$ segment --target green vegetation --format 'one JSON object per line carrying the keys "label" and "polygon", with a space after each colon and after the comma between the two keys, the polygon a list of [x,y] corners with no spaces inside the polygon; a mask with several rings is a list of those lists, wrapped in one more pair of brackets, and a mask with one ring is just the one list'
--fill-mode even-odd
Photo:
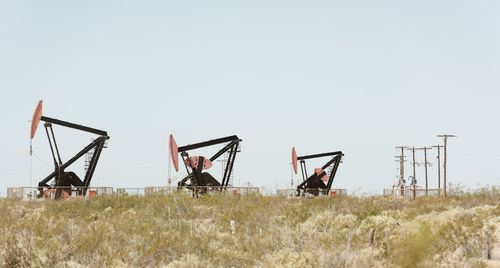
{"label": "green vegetation", "polygon": [[0,198],[0,266],[13,267],[244,267],[252,266],[263,267],[479,267],[499,265],[499,260],[486,260],[487,235],[494,254],[500,238],[500,189],[495,186],[473,192],[455,188],[449,198],[426,197],[411,201],[403,198],[374,196],[368,197],[330,197],[292,199],[255,195],[237,197],[222,195],[210,195],[194,198],[186,194],[152,195],[144,197],[132,196],[104,196],[89,198],[74,198],[64,201],[27,201]]}

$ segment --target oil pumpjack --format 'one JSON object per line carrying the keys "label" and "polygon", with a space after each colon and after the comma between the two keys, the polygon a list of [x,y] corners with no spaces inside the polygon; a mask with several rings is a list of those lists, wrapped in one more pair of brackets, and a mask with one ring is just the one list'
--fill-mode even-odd
{"label": "oil pumpjack", "polygon": [[[180,154],[188,175],[178,182],[178,188],[186,187],[196,193],[208,193],[208,191],[212,189],[223,190],[228,186],[234,164],[235,158],[239,148],[239,144],[242,140],[235,135],[207,141],[178,147],[175,140],[171,134],[170,137],[170,151],[172,162],[177,173],[179,170],[179,160],[178,155]],[[222,179],[220,182],[209,173],[203,171],[211,168],[213,164],[211,163],[228,151],[229,153],[224,170]],[[227,144],[211,157],[207,158],[202,156],[189,156],[188,151],[205,147],[217,145],[220,144]]]}
{"label": "oil pumpjack", "polygon": [[[300,165],[303,181],[302,183],[297,186],[297,196],[304,195],[307,193],[317,196],[320,194],[324,195],[328,195],[330,191],[332,184],[339,166],[344,155],[341,151],[331,152],[311,155],[297,156],[296,150],[294,146],[292,149],[292,163],[295,174],[297,174],[298,170],[298,163],[300,160]],[[315,168],[314,173],[308,177],[307,173],[305,160],[310,159],[319,158],[323,157],[332,157],[329,161],[320,168]],[[329,177],[325,170],[333,165]]]}
{"label": "oil pumpjack", "polygon": [[[40,121],[45,121],[44,125],[52,154],[55,170],[38,183],[38,198],[42,197],[50,191],[55,192],[55,199],[64,198],[72,194],[71,186],[77,187],[76,195],[80,195],[85,196],[93,175],[103,148],[105,148],[106,142],[109,138],[106,131],[96,129],[56,119],[44,116],[42,116],[42,100],[40,100],[35,110],[31,124],[31,134],[30,138],[33,139]],[[57,125],[86,132],[98,135],[98,137],[74,156],[67,161],[63,163],[59,151],[52,125]],[[66,171],[67,167],[92,150],[94,150],[91,158],[83,182],[73,171]],[[49,184],[52,179],[54,179],[53,183]]]}

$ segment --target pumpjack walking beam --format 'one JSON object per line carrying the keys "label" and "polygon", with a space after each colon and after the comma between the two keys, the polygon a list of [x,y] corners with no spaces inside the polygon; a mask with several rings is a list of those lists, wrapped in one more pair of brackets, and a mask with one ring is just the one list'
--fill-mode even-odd
{"label": "pumpjack walking beam", "polygon": [[[182,159],[188,173],[188,175],[178,183],[179,187],[187,186],[189,189],[198,186],[221,186],[224,190],[228,185],[233,168],[239,144],[242,140],[235,135],[232,136],[230,136],[212,140],[189,145],[178,147],[178,152],[180,152]],[[188,151],[215,145],[224,143],[228,143],[224,147],[208,159],[211,163],[220,157],[220,156],[229,151],[229,156],[223,173],[223,177],[220,183],[212,177],[210,175],[210,181],[202,179],[203,173],[202,175],[203,164],[205,159],[202,157],[199,158],[197,167],[193,165],[189,156]],[[190,185],[185,183],[190,179]]]}
{"label": "pumpjack walking beam", "polygon": [[41,121],[70,128],[79,130],[91,133],[102,136],[107,136],[107,132],[102,130],[97,129],[84,126],[56,119],[44,116],[41,116]]}
{"label": "pumpjack walking beam", "polygon": [[[326,153],[302,156],[297,157],[296,160],[300,162],[301,171],[303,179],[303,182],[297,186],[297,193],[299,196],[301,192],[308,192],[314,195],[318,195],[320,188],[324,195],[330,191],[331,187],[339,166],[344,155],[341,151],[340,151]],[[318,175],[315,171],[311,176],[307,177],[307,174],[305,160],[310,159],[326,157],[330,156],[334,157],[321,167],[321,171]],[[328,174],[324,170],[331,166],[333,163],[333,167],[326,185],[321,179]],[[293,154],[295,154],[295,150],[293,150]]]}

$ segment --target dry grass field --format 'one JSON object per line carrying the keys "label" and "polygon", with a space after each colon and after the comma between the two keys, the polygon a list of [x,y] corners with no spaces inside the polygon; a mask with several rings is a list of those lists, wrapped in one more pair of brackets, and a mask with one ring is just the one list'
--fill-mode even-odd
{"label": "dry grass field", "polygon": [[[221,195],[210,195],[194,198],[186,194],[154,195],[144,197],[134,196],[104,196],[89,198],[74,198],[64,201],[26,201],[0,198],[0,266],[5,267],[437,267],[500,267],[500,189],[495,186],[471,192],[455,188],[447,199],[434,197],[420,198],[414,201],[401,198],[375,196],[357,197],[330,197],[289,199],[278,197],[251,195],[236,197]],[[491,260],[486,259],[489,241]]]}

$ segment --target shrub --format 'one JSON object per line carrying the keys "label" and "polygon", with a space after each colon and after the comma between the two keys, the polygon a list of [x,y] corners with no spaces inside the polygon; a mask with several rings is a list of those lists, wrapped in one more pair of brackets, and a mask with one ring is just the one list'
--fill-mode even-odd
{"label": "shrub", "polygon": [[232,196],[221,194],[207,195],[194,198],[186,193],[159,194],[144,196],[101,196],[93,198],[74,198],[64,201],[26,201],[2,198],[0,202],[0,266],[9,267],[83,266],[100,267],[126,266],[137,267],[244,267],[248,266],[267,267],[372,267],[462,266],[480,266],[484,264],[484,249],[487,233],[493,246],[497,245],[500,238],[496,237],[500,216],[500,191],[497,186],[473,191],[457,188],[451,191],[450,198],[426,197],[412,201],[398,197],[364,196],[348,196],[290,199],[279,197],[255,195]]}

